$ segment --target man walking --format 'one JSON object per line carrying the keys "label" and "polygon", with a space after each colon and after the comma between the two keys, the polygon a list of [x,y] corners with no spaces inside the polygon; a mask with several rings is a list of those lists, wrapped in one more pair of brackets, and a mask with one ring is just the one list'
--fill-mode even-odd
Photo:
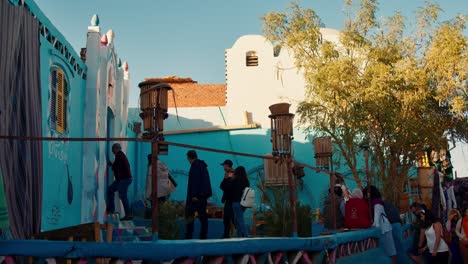
{"label": "man walking", "polygon": [[232,204],[232,199],[231,195],[232,191],[223,189],[223,186],[225,186],[225,183],[233,178],[234,174],[233,163],[231,160],[227,159],[221,164],[224,168],[225,173],[223,181],[221,183],[220,188],[223,190],[222,203],[224,203],[224,210],[223,217],[224,231],[223,238],[230,238],[230,234],[231,224],[234,223],[234,214]]}
{"label": "man walking", "polygon": [[108,163],[110,167],[111,166],[114,173],[115,181],[107,188],[107,208],[106,212],[109,214],[113,214],[115,210],[114,197],[114,193],[118,190],[120,201],[121,199],[124,209],[125,213],[124,217],[119,220],[124,221],[130,220],[133,218],[129,207],[129,203],[127,195],[128,188],[132,181],[132,177],[128,160],[126,156],[122,151],[120,143],[116,143],[112,145],[112,151],[115,155],[115,159],[113,163],[109,161]]}
{"label": "man walking", "polygon": [[198,159],[197,153],[193,150],[187,151],[187,159],[191,165],[189,173],[187,191],[187,195],[185,212],[186,220],[186,230],[185,239],[192,239],[194,226],[194,218],[195,212],[198,212],[199,219],[201,224],[200,235],[200,239],[206,239],[208,231],[208,218],[206,213],[207,199],[212,196],[211,182],[207,168],[207,164],[203,161]]}

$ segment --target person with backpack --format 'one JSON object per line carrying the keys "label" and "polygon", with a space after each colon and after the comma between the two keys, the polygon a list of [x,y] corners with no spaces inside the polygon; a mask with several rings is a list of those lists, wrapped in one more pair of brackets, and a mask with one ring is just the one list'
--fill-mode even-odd
{"label": "person with backpack", "polygon": [[345,204],[345,212],[344,227],[351,229],[364,228],[362,229],[369,228],[371,225],[368,203],[363,199],[363,194],[360,189],[356,188],[352,192],[349,199]]}
{"label": "person with backpack", "polygon": [[384,200],[383,203],[385,213],[392,226],[392,234],[397,254],[397,259],[399,263],[404,263],[408,257],[407,256],[404,247],[403,234],[401,226],[402,222],[400,217],[399,210],[393,203],[387,200]]}
{"label": "person with backpack", "polygon": [[208,217],[206,211],[207,203],[207,199],[212,196],[212,191],[210,179],[206,163],[202,160],[199,160],[195,150],[191,150],[187,152],[187,159],[191,165],[189,172],[187,190],[186,206],[185,210],[186,224],[186,230],[185,239],[192,239],[194,227],[194,220],[195,212],[198,212],[199,219],[201,224],[200,235],[200,239],[207,239],[208,227]]}
{"label": "person with backpack", "polygon": [[[382,243],[384,251],[387,256],[391,258],[392,263],[397,264],[396,250],[394,241],[392,233],[392,225],[388,219],[385,212],[384,205],[381,195],[379,191],[375,186],[371,185],[370,190],[371,207],[373,218],[373,226],[381,229],[382,235],[380,242]],[[367,186],[363,192],[367,194]]]}
{"label": "person with backpack", "polygon": [[240,204],[243,193],[245,188],[250,186],[250,185],[245,168],[242,166],[238,166],[234,171],[234,176],[229,178],[221,183],[221,188],[224,192],[224,196],[226,201],[232,203],[232,207],[234,215],[234,224],[236,228],[237,237],[248,237],[248,234],[244,218],[244,214],[245,208]]}

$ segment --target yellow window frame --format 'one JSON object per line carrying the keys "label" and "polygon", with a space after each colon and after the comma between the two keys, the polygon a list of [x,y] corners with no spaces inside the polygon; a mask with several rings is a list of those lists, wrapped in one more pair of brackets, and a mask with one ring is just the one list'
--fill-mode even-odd
{"label": "yellow window frame", "polygon": [[55,100],[55,130],[60,133],[64,133],[66,130],[66,118],[67,114],[66,113],[67,109],[65,109],[66,103],[65,101],[67,96],[65,89],[66,89],[66,79],[63,70],[58,67],[54,69],[56,74],[55,93],[56,98],[52,98]]}

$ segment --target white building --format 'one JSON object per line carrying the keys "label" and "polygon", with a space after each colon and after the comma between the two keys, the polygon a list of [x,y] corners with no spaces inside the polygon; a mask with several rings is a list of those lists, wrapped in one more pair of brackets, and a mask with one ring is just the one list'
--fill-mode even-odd
{"label": "white building", "polygon": [[[230,49],[226,49],[226,56],[227,110],[227,119],[229,124],[240,124],[244,123],[244,112],[247,111],[251,116],[253,122],[260,123],[262,127],[270,128],[269,111],[268,106],[277,103],[286,102],[291,104],[290,112],[295,113],[298,102],[304,99],[305,91],[305,82],[302,71],[299,71],[295,64],[295,60],[294,56],[290,50],[286,48],[276,49],[271,42],[261,35],[246,35],[239,38]],[[338,43],[339,39],[339,31],[332,29],[322,28],[321,31],[323,39]]]}

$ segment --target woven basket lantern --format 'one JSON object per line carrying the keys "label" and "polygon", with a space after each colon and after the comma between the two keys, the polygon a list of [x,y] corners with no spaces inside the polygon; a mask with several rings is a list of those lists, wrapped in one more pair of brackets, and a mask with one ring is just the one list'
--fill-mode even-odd
{"label": "woven basket lantern", "polygon": [[[158,131],[163,131],[164,120],[167,116],[168,102],[168,91],[173,89],[169,84],[163,82],[153,81],[144,81],[139,84],[140,90],[140,108],[142,111],[139,116],[143,119],[143,124],[144,130],[149,131],[157,130]],[[154,120],[154,114],[157,113],[156,122]]]}
{"label": "woven basket lantern", "polygon": [[314,149],[316,161],[316,165],[319,166],[328,166],[329,161],[329,157],[331,157],[332,153],[332,142],[330,137],[318,137],[313,140]]}
{"label": "woven basket lantern", "polygon": [[[270,159],[264,159],[264,168],[265,186],[288,186],[288,171],[287,164],[288,163]],[[274,155],[268,154],[264,156],[267,157],[271,157]]]}

